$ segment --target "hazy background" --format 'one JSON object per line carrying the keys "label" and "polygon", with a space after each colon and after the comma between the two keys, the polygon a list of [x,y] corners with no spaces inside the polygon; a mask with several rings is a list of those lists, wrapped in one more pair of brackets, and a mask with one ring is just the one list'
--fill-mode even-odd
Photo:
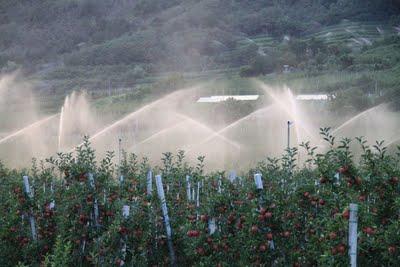
{"label": "hazy background", "polygon": [[[383,140],[394,150],[400,136],[397,111],[400,107],[400,1],[358,0],[284,0],[268,1],[224,0],[220,1],[92,0],[36,0],[32,1],[2,0],[0,6],[0,160],[14,166],[26,166],[33,156],[43,158],[61,151],[67,152],[80,143],[84,134],[96,137],[90,140],[101,155],[105,150],[118,150],[120,138],[122,149],[159,159],[162,152],[186,149],[192,158],[203,153],[210,163],[218,167],[228,167],[247,164],[270,155],[279,155],[286,146],[286,120],[294,120],[292,145],[308,140],[319,146],[318,127],[332,126],[338,136],[366,136],[372,144],[376,139]],[[259,100],[251,102],[228,101],[214,104],[196,104],[198,96],[260,94]],[[333,97],[324,103],[294,101],[297,94],[327,94]],[[148,106],[143,112],[131,113]]]}

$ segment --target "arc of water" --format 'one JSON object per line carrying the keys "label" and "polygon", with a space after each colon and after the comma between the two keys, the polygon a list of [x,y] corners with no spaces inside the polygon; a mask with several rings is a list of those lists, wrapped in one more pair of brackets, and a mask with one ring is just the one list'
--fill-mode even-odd
{"label": "arc of water", "polygon": [[147,138],[146,138],[137,144],[133,145],[135,146],[138,146],[143,144],[169,131],[179,127],[180,126],[186,122],[187,121],[181,121],[183,122],[179,122],[169,127],[159,131],[151,135]]}
{"label": "arc of water", "polygon": [[[149,109],[162,102],[165,98],[162,98],[147,105],[127,115],[121,119],[104,128],[96,133],[91,137],[88,139],[91,141],[95,139],[109,131],[117,127],[122,124],[126,121]],[[79,144],[78,147],[83,145],[83,142]],[[74,151],[75,148],[72,148],[70,152]]]}
{"label": "arc of water", "polygon": [[[176,115],[181,117],[184,121],[177,123],[170,127],[164,129],[154,134],[135,145],[138,146],[156,138],[161,135],[167,132],[175,129],[179,127],[183,124],[188,122],[193,123],[206,130],[207,132],[216,133],[215,131],[203,124],[188,116],[179,113],[175,113]],[[231,145],[238,149],[240,149],[240,145],[233,141],[219,134],[215,137],[218,137],[222,139]]]}
{"label": "arc of water", "polygon": [[52,115],[40,120],[33,123],[11,134],[7,136],[0,140],[0,144],[1,144],[7,141],[24,133],[30,129],[37,127],[51,120],[59,115],[59,113]]}
{"label": "arc of water", "polygon": [[149,109],[150,109],[158,104],[162,103],[164,101],[169,97],[176,93],[171,93],[173,94],[168,95],[165,97],[155,101],[131,113],[119,120],[110,125],[98,132],[89,139],[92,140],[97,138],[108,131],[122,124],[126,121],[132,118]]}
{"label": "arc of water", "polygon": [[179,116],[180,116],[185,119],[190,121],[206,130],[207,131],[213,134],[215,134],[215,137],[217,137],[221,139],[238,149],[242,146],[232,140],[222,135],[216,131],[205,125],[190,117],[186,115],[179,113],[175,113]]}
{"label": "arc of water", "polygon": [[[162,98],[152,102],[127,115],[121,119],[104,128],[96,133],[90,138],[88,139],[91,141],[99,137],[109,131],[119,126],[124,123],[124,122],[133,118],[143,112],[150,109],[177,94],[183,91],[183,90],[187,90],[189,89],[185,89],[177,91],[176,91]],[[201,86],[195,86],[190,89],[194,90],[200,87]],[[83,143],[79,143],[78,147],[83,145]],[[72,148],[70,152],[75,151]]]}
{"label": "arc of water", "polygon": [[255,111],[244,117],[232,123],[220,130],[211,134],[211,135],[202,140],[200,143],[196,144],[195,145],[195,146],[199,146],[204,144],[216,137],[219,136],[221,136],[221,134],[234,127],[240,123],[250,118],[255,115],[266,111],[272,108],[275,105],[271,105],[271,106],[266,107]]}
{"label": "arc of water", "polygon": [[395,139],[394,139],[387,144],[386,147],[389,147],[394,144],[400,141],[400,137]]}
{"label": "arc of water", "polygon": [[331,132],[331,134],[335,134],[336,133],[345,127],[358,119],[363,116],[368,114],[369,113],[374,111],[379,108],[383,107],[387,104],[383,103],[378,105],[377,105],[373,107],[362,112],[348,120],[336,128]]}
{"label": "arc of water", "polygon": [[286,107],[285,103],[284,103],[280,100],[278,96],[271,92],[271,90],[267,85],[260,81],[256,80],[253,81],[257,84],[257,85],[263,89],[263,91],[267,93],[279,107],[293,119],[296,123],[296,127],[298,126],[302,128],[308,135],[312,137],[313,135],[312,133],[304,124],[302,120],[298,120],[298,117]]}
{"label": "arc of water", "polygon": [[[163,97],[162,98],[152,102],[127,115],[121,119],[109,125],[97,132],[91,137],[88,139],[91,141],[99,137],[109,131],[122,124],[126,121],[147,110],[161,103],[166,100],[183,92],[184,91],[191,91],[196,90],[202,87],[206,84],[213,82],[216,79],[212,79],[207,82],[208,83],[198,84],[193,86],[189,88],[182,89],[177,91],[175,91]],[[76,148],[72,148],[69,152],[73,152]],[[76,147],[82,146],[83,142],[76,146]]]}

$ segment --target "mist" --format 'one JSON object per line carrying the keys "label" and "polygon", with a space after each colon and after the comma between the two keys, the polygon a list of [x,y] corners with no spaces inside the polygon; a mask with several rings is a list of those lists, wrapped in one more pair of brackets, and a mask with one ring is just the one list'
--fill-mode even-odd
{"label": "mist", "polygon": [[[60,152],[70,153],[81,144],[84,136],[89,136],[89,140],[99,157],[105,156],[107,151],[114,151],[116,155],[121,155],[122,151],[149,158],[151,163],[159,164],[164,152],[177,153],[181,150],[185,151],[186,159],[192,163],[196,162],[198,156],[204,156],[208,169],[242,169],[252,166],[268,157],[280,157],[288,147],[299,149],[298,156],[299,164],[303,164],[306,157],[305,152],[299,147],[301,143],[310,141],[311,146],[316,146],[321,153],[328,148],[318,132],[321,127],[331,127],[331,133],[338,139],[346,137],[354,139],[363,135],[372,145],[376,140],[384,140],[393,146],[399,133],[400,125],[399,113],[391,109],[388,104],[383,103],[361,112],[354,114],[339,115],[327,109],[328,101],[298,101],[294,92],[286,86],[271,86],[257,79],[249,80],[260,95],[258,101],[239,101],[229,100],[219,103],[197,103],[199,97],[220,93],[216,89],[216,80],[181,89],[143,105],[132,112],[110,120],[105,120],[88,95],[83,91],[74,91],[66,96],[57,113],[44,114],[40,106],[35,103],[35,97],[31,87],[17,74],[2,76],[0,84],[2,120],[0,147],[0,159],[13,167],[29,167],[33,157],[43,159],[55,155]],[[350,145],[356,154],[360,152],[360,147],[355,141]],[[240,107],[243,111],[236,115],[231,112]],[[287,122],[290,122],[289,128],[289,140]],[[115,157],[116,165],[119,158]]]}

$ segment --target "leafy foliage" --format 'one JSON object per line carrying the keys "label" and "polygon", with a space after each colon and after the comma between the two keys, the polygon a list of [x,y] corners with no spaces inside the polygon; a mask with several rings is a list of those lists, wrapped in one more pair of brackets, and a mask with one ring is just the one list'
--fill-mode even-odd
{"label": "leafy foliage", "polygon": [[[328,143],[328,150],[322,154],[308,143],[300,145],[306,150],[308,157],[303,167],[297,166],[297,148],[288,149],[282,157],[261,162],[257,167],[231,180],[224,178],[224,172],[205,173],[205,158],[200,156],[197,166],[191,166],[185,162],[185,156],[183,150],[176,155],[165,153],[162,160],[163,164],[153,169],[154,173],[162,173],[165,193],[172,230],[173,245],[179,266],[242,266],[246,265],[317,266],[343,266],[348,264],[347,246],[348,214],[349,203],[357,203],[359,207],[358,258],[359,264],[364,266],[397,265],[400,260],[400,244],[398,239],[400,199],[399,168],[399,157],[388,154],[382,141],[370,147],[362,137],[357,139],[364,153],[357,165],[349,148],[352,140],[344,139],[337,142],[327,127],[320,131],[322,136]],[[93,152],[87,138],[74,157],[70,154],[59,154],[58,158],[49,159],[47,164],[34,165],[30,173],[31,196],[24,192],[22,177],[27,171],[10,171],[0,165],[1,182],[0,208],[4,215],[0,219],[0,265],[11,266],[18,261],[22,265],[66,266],[71,264],[89,266],[131,264],[137,266],[168,265],[170,261],[160,203],[156,191],[148,192],[147,173],[150,167],[146,158],[139,162],[136,156],[123,153],[117,169],[112,162],[113,152],[109,154],[97,164]],[[256,189],[253,177],[254,172],[262,172],[263,190]],[[32,239],[29,221],[31,215],[36,221],[37,240]],[[209,222],[213,218],[217,224],[215,234],[209,231]],[[123,205],[131,207],[129,216],[121,214]],[[187,191],[186,175],[190,176],[191,191]],[[199,205],[195,202],[199,196]]]}

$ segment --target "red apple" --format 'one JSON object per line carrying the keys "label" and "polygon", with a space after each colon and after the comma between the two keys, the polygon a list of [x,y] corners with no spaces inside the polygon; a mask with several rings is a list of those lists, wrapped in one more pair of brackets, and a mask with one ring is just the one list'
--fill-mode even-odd
{"label": "red apple", "polygon": [[258,226],[257,225],[253,225],[251,228],[251,232],[254,234],[256,234],[258,231]]}
{"label": "red apple", "polygon": [[345,253],[346,247],[344,244],[339,244],[337,247],[337,249],[338,253],[343,254]]}
{"label": "red apple", "polygon": [[348,209],[347,209],[342,213],[342,217],[347,220],[349,219],[350,215],[350,213]]}
{"label": "red apple", "polygon": [[267,233],[266,236],[267,240],[272,240],[273,238],[273,234],[271,233]]}
{"label": "red apple", "polygon": [[331,232],[329,235],[329,237],[332,241],[333,240],[337,238],[337,234],[335,232]]}
{"label": "red apple", "polygon": [[388,250],[389,254],[395,254],[396,250],[396,247],[393,245],[392,245],[388,247]]}
{"label": "red apple", "polygon": [[290,236],[290,231],[284,231],[283,236],[287,238]]}

